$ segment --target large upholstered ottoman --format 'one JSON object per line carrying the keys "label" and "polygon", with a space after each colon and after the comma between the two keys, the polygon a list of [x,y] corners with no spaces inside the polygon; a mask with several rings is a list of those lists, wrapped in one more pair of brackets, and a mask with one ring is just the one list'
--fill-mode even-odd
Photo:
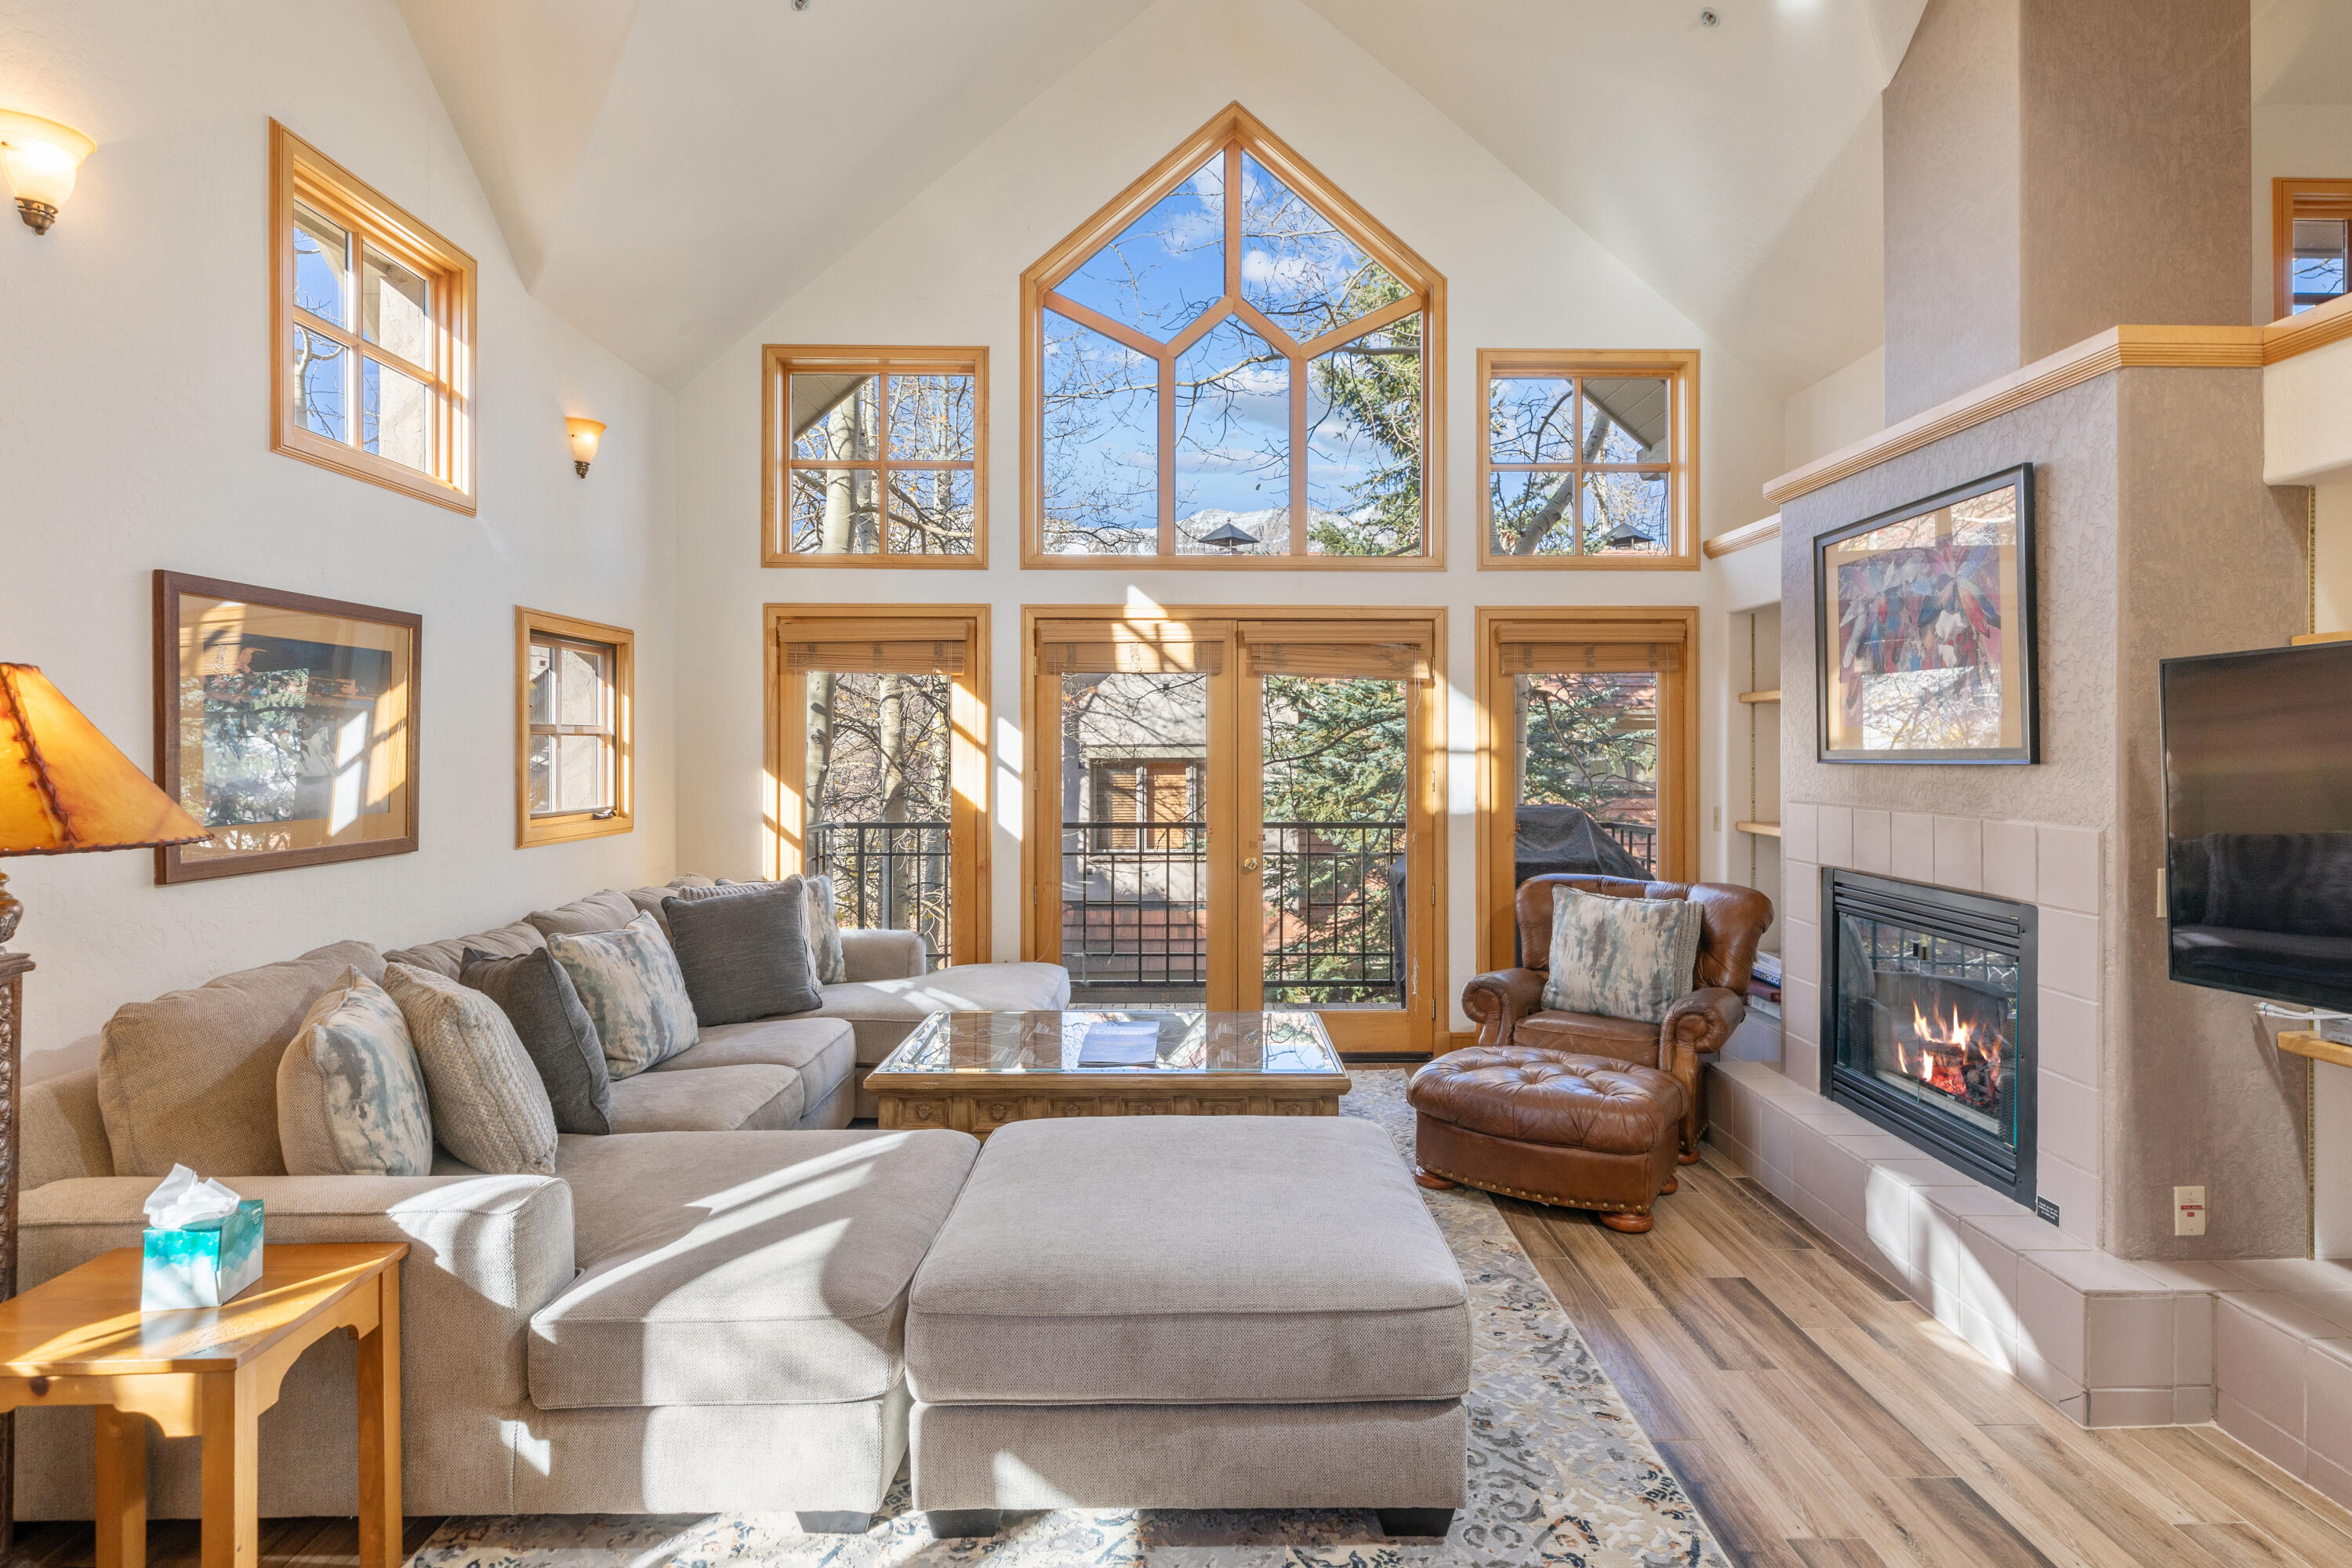
{"label": "large upholstered ottoman", "polygon": [[1437,1057],[1414,1072],[1407,1095],[1417,1113],[1416,1158],[1423,1184],[1442,1188],[1460,1184],[1541,1203],[1598,1211],[1601,1224],[1627,1233],[1650,1230],[1654,1198],[1677,1190],[1676,1158],[1685,1103],[1683,1088],[1671,1075],[1654,1068],[1536,1047],[1475,1047]]}
{"label": "large upholstered ottoman", "polygon": [[1242,1116],[1055,1119],[1016,1122],[993,1131],[914,1280],[906,1321],[914,1498],[938,1534],[992,1533],[1002,1511],[1064,1508],[1371,1508],[1391,1535],[1443,1535],[1465,1496],[1466,1394],[1471,1352],[1465,1287],[1454,1259],[1385,1133],[1362,1120]]}

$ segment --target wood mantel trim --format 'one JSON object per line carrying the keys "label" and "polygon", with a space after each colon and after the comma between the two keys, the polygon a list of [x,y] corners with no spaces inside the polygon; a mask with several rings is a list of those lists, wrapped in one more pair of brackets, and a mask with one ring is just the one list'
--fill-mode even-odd
{"label": "wood mantel trim", "polygon": [[[2120,368],[2261,368],[2352,336],[2352,295],[2311,310],[2265,326],[2231,327],[2121,325],[2089,338],[1766,483],[1765,499],[1780,504]],[[1719,537],[1726,542],[1745,530]],[[1720,554],[1710,540],[1707,554]]]}
{"label": "wood mantel trim", "polygon": [[1716,559],[1729,553],[1778,540],[1780,533],[1780,517],[1777,514],[1729,530],[1703,541],[1702,552],[1708,559]]}

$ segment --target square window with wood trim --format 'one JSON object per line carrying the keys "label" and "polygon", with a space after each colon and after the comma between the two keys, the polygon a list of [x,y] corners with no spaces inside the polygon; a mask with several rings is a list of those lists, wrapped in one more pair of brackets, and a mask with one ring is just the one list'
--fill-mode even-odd
{"label": "square window with wood trim", "polygon": [[634,635],[628,630],[529,609],[517,610],[519,674],[517,793],[519,847],[628,832],[633,827],[632,759]]}
{"label": "square window with wood trim", "polygon": [[2347,294],[2348,260],[2352,260],[2352,178],[2277,178],[2273,180],[2274,316],[2283,319],[2307,311]]}
{"label": "square window with wood trim", "polygon": [[470,514],[476,511],[472,398],[476,266],[474,259],[273,120],[270,157],[273,449]]}
{"label": "square window with wood trim", "polygon": [[774,876],[802,873],[833,879],[836,910],[844,926],[920,931],[935,965],[983,962],[989,957],[986,867],[986,607],[792,605],[770,606],[772,700],[768,728],[773,795],[770,860]]}
{"label": "square window with wood trim", "polygon": [[1636,880],[1686,880],[1695,876],[1697,852],[1696,700],[1691,668],[1696,647],[1696,611],[1689,608],[1482,608],[1478,613],[1482,738],[1478,802],[1480,963],[1491,969],[1516,963],[1513,902],[1517,886],[1532,876],[1559,873],[1613,876]]}
{"label": "square window with wood trim", "polygon": [[1480,446],[1481,566],[1692,570],[1696,568],[1698,351],[1580,352],[1482,350],[1478,361],[1486,431]]}
{"label": "square window with wood trim", "polygon": [[769,565],[982,567],[986,564],[986,348],[835,348],[769,345],[764,352],[763,407],[768,443],[763,479],[762,563]]}

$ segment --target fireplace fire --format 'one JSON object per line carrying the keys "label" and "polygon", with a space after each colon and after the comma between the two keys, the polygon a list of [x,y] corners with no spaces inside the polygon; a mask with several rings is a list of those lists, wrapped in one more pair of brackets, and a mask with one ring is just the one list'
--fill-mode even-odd
{"label": "fireplace fire", "polygon": [[1825,872],[1825,923],[1823,1092],[1948,1163],[2022,1201],[2032,1199],[2032,1028],[2033,909],[2002,900],[1840,870]]}

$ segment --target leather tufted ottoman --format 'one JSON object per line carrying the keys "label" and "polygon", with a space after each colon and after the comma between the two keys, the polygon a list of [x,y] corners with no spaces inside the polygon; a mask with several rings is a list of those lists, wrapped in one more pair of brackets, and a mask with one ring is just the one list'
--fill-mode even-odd
{"label": "leather tufted ottoman", "polygon": [[1671,1075],[1654,1068],[1534,1047],[1475,1047],[1438,1057],[1414,1072],[1407,1094],[1417,1113],[1416,1152],[1422,1184],[1441,1188],[1461,1184],[1545,1204],[1596,1210],[1602,1224],[1623,1232],[1648,1231],[1654,1197],[1675,1191],[1679,1131],[1685,1107],[1684,1089]]}

